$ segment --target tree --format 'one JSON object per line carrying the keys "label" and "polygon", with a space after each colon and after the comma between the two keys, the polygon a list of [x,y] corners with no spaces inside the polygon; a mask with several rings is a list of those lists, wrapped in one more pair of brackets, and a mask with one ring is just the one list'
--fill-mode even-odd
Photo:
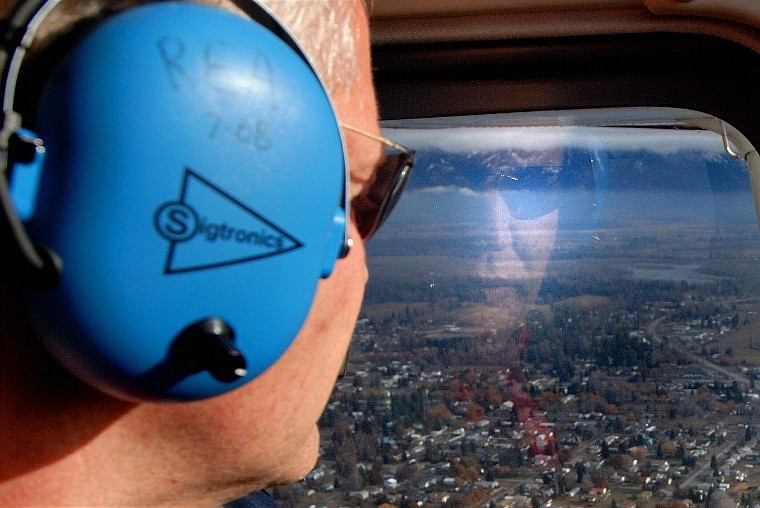
{"label": "tree", "polygon": [[658,448],[658,454],[661,458],[670,459],[677,457],[677,448],[676,444],[672,441],[661,442]]}
{"label": "tree", "polygon": [[432,407],[425,410],[425,415],[423,421],[427,428],[435,430],[440,429],[451,422],[453,416],[447,407],[444,404],[440,403]]}
{"label": "tree", "polygon": [[606,440],[602,440],[601,450],[600,454],[602,459],[606,459],[609,458],[610,454],[610,450]]}
{"label": "tree", "polygon": [[578,483],[583,483],[584,477],[587,471],[587,469],[584,463],[579,461],[575,465],[577,480]]}
{"label": "tree", "polygon": [[475,402],[471,402],[468,406],[466,412],[467,417],[472,421],[478,421],[482,419],[485,413],[484,408]]}

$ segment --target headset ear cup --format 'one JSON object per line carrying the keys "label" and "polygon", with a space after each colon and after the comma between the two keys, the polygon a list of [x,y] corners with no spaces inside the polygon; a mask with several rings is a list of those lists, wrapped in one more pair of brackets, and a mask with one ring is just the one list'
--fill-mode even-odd
{"label": "headset ear cup", "polygon": [[[307,314],[320,277],[328,273],[345,235],[346,166],[341,136],[334,110],[320,80],[300,53],[259,24],[215,8],[189,3],[165,2],[130,9],[101,23],[70,51],[49,80],[37,109],[36,128],[48,150],[33,216],[26,224],[30,237],[59,255],[64,266],[54,290],[26,292],[29,306],[50,350],[73,372],[95,387],[122,398],[141,400],[190,400],[221,394],[250,381],[276,361],[295,338]],[[218,357],[207,366],[197,355]]]}

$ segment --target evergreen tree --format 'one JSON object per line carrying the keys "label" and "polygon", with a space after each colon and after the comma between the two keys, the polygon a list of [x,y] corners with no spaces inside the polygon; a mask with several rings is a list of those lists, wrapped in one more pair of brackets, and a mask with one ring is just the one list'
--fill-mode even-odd
{"label": "evergreen tree", "polygon": [[577,478],[577,483],[582,483],[584,479],[586,472],[586,467],[584,463],[579,461],[580,462],[577,462],[575,466]]}

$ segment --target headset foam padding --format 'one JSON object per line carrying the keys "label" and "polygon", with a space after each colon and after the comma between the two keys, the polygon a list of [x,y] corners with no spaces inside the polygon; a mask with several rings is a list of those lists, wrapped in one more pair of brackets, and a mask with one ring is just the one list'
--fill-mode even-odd
{"label": "headset foam padding", "polygon": [[[329,274],[345,237],[345,161],[339,126],[323,86],[303,57],[260,24],[212,7],[172,2],[137,7],[105,20],[71,50],[51,78],[41,100],[35,128],[48,149],[36,209],[27,227],[34,242],[54,248],[64,262],[60,283],[54,290],[29,294],[29,304],[56,356],[81,378],[107,392],[128,399],[187,400],[217,395],[253,379],[279,358],[297,335],[310,306],[319,278]],[[235,346],[247,360],[246,374],[237,381],[219,381],[205,370],[181,377],[168,364],[175,338],[194,323],[213,317],[231,325]]]}

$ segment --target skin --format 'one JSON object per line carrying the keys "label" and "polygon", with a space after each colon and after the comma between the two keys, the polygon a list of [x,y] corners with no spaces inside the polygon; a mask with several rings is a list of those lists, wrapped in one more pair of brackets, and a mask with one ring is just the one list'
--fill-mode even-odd
{"label": "skin", "polygon": [[[39,345],[6,288],[0,286],[0,484],[0,505],[193,505],[202,506],[215,505],[269,485],[287,483],[303,477],[316,463],[319,440],[317,421],[329,397],[349,343],[362,300],[367,274],[364,247],[352,222],[350,230],[355,245],[347,257],[337,262],[332,277],[321,281],[307,320],[291,347],[268,371],[238,390],[205,401],[177,404],[137,404],[114,399],[81,383],[57,365]],[[369,59],[368,27],[361,2],[356,0],[357,18],[363,23],[355,29],[358,40],[358,80],[346,91],[332,94],[340,121],[375,133],[379,132]],[[356,196],[371,179],[383,151],[376,141],[345,131],[351,171],[351,195]]]}
{"label": "skin", "polygon": [[[501,316],[503,322],[512,324],[518,316],[522,316],[526,311],[525,307],[534,305],[557,236],[559,214],[558,210],[553,210],[541,216],[523,219],[513,216],[504,193],[492,190],[485,199],[491,213],[492,224],[499,242],[500,250],[490,253],[482,262],[478,269],[479,275],[488,278],[496,277],[521,279],[527,293],[521,298],[516,295],[511,287],[492,288],[487,291],[488,303],[513,311]],[[541,151],[541,159],[532,162],[550,165],[560,165],[563,157],[562,151]]]}

